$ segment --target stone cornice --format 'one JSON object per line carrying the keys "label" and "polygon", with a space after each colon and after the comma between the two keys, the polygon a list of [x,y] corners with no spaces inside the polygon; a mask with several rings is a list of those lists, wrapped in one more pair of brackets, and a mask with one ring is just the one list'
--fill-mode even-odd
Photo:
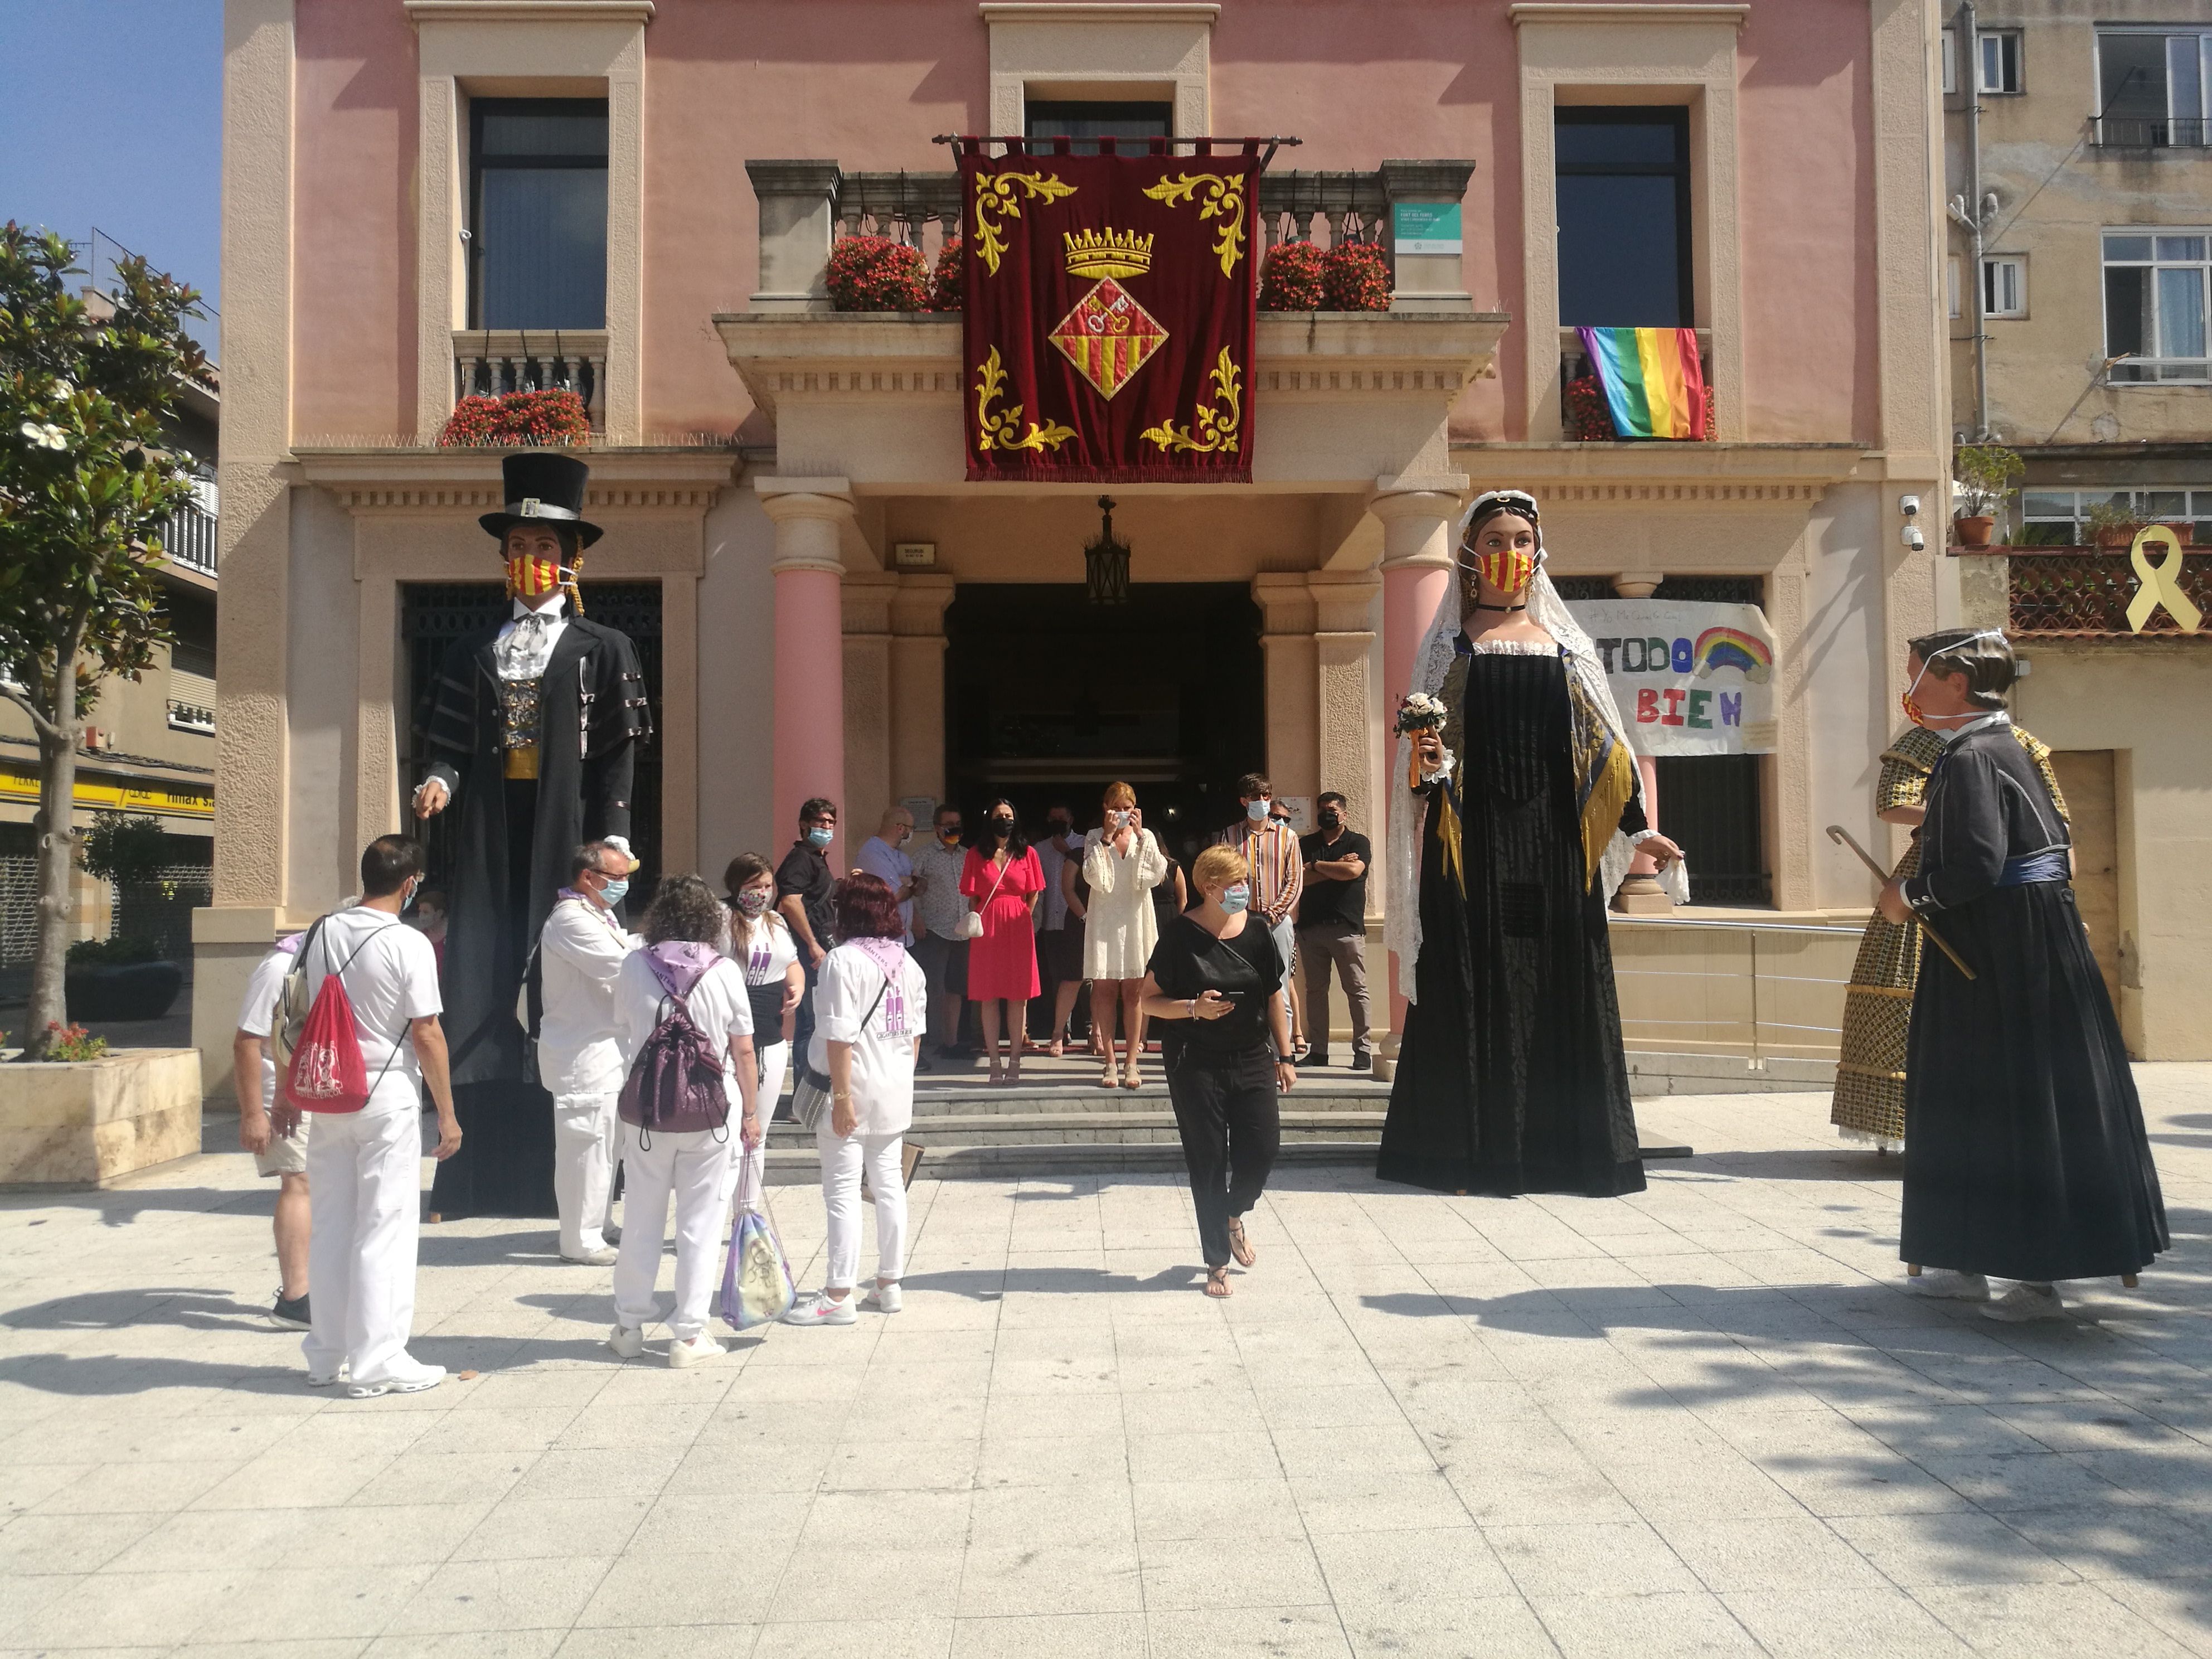
{"label": "stone cornice", "polygon": [[1819,500],[1831,485],[1866,477],[1867,451],[1856,444],[1643,443],[1472,444],[1454,443],[1451,456],[1476,477],[1528,489],[1543,502],[1646,508],[1666,501],[1808,505]]}
{"label": "stone cornice", "polygon": [[[503,504],[497,451],[472,449],[295,447],[293,452],[301,481],[325,489],[349,512],[484,512]],[[583,452],[592,471],[586,510],[611,513],[651,511],[702,514],[730,486],[738,469],[738,457],[731,449],[673,447]]]}
{"label": "stone cornice", "polygon": [[1747,3],[1576,3],[1571,0],[1525,0],[1508,7],[1509,18],[1516,27],[1527,24],[1565,24],[1577,26],[1612,26],[1643,24],[1726,24],[1740,31],[1747,21],[1750,9]]}
{"label": "stone cornice", "polygon": [[1220,7],[1216,3],[1133,3],[1125,0],[1066,0],[1061,3],[1035,3],[1026,0],[981,0],[977,10],[986,24],[1060,24],[1198,23],[1210,26],[1218,21]]}
{"label": "stone cornice", "polygon": [[650,23],[655,14],[654,0],[404,0],[404,9],[410,21],[418,27],[425,22],[532,22]]}
{"label": "stone cornice", "polygon": [[[732,362],[757,406],[774,419],[781,395],[958,398],[962,387],[960,318],[927,314],[749,312],[714,317]],[[1487,375],[1508,319],[1504,313],[1262,313],[1258,322],[1255,388],[1272,397],[1406,396],[1449,402],[1468,380]]]}

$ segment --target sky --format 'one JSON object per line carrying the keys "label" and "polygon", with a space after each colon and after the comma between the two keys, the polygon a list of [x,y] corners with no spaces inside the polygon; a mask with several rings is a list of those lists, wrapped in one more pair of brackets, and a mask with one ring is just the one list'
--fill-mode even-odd
{"label": "sky", "polygon": [[212,306],[220,306],[221,0],[0,0],[0,216],[88,242],[94,229],[202,291]]}

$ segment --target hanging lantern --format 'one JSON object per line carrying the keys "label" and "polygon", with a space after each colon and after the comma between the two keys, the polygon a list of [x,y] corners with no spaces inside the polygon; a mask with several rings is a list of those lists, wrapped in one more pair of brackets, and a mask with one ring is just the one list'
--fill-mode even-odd
{"label": "hanging lantern", "polygon": [[1088,602],[1096,605],[1121,605],[1128,602],[1131,548],[1115,535],[1110,515],[1115,503],[1108,497],[1101,496],[1102,522],[1099,536],[1085,548]]}

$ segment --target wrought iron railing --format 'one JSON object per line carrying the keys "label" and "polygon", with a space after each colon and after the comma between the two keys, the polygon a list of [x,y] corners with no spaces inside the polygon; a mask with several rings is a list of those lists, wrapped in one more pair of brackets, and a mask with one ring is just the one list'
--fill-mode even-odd
{"label": "wrought iron railing", "polygon": [[2095,143],[2101,147],[2143,149],[2203,148],[2212,142],[2212,124],[2200,118],[2154,118],[2103,117],[2094,119]]}
{"label": "wrought iron railing", "polygon": [[162,548],[167,557],[176,564],[211,578],[217,574],[217,518],[197,505],[187,507],[171,516],[162,532]]}
{"label": "wrought iron railing", "polygon": [[[2012,547],[2000,550],[2008,556],[2009,633],[2031,636],[2136,636],[2127,614],[2143,584],[2127,548]],[[2212,616],[2212,552],[2185,549],[2179,579],[2183,592],[2208,616]],[[2144,622],[2141,635],[2178,635],[2183,630],[2162,605]],[[2172,552],[2152,547],[2145,555],[2160,569],[2172,559]]]}

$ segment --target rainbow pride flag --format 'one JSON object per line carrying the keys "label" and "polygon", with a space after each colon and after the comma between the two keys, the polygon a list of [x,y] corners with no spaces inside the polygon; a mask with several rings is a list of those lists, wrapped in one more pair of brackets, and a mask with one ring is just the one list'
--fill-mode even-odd
{"label": "rainbow pride flag", "polygon": [[1703,440],[1705,435],[1707,398],[1695,331],[1689,328],[1584,327],[1577,330],[1585,351],[1604,387],[1615,430],[1622,439]]}

